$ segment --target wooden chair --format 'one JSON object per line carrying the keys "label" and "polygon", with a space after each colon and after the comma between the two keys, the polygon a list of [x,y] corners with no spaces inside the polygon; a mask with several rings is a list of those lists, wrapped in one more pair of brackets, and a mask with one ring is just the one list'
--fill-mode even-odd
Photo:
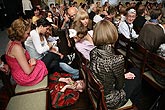
{"label": "wooden chair", "polygon": [[49,110],[51,108],[50,104],[49,100],[50,101],[49,93],[48,89],[42,88],[43,87],[47,87],[47,84],[43,84],[46,80],[47,82],[47,77],[46,75],[45,79],[38,84],[34,86],[25,86],[27,87],[21,86],[17,87],[17,93],[15,93],[15,90],[14,85],[11,84],[10,78],[10,74],[7,74],[2,72],[0,73],[3,83],[3,84],[7,91],[8,95],[10,99],[6,108],[6,110],[38,110],[36,109],[43,110]]}
{"label": "wooden chair", "polygon": [[126,38],[123,34],[119,34],[118,36],[118,40],[116,42],[114,47],[116,54],[120,54],[124,56],[125,57],[126,57],[127,49],[128,51],[129,47],[130,40]]}
{"label": "wooden chair", "polygon": [[39,83],[33,86],[28,86],[12,85],[11,80],[11,76],[10,72],[7,74],[1,71],[0,75],[2,79],[3,84],[7,91],[8,95],[10,99],[9,101],[6,109],[9,110],[37,110],[35,109],[47,110],[51,108],[50,103],[49,105],[50,100],[49,91],[47,87],[48,85],[48,76],[47,76]]}
{"label": "wooden chair", "polygon": [[[95,77],[90,70],[90,69],[87,68],[86,70],[88,80],[87,81],[88,84],[87,89],[88,94],[93,106],[94,110],[108,110],[107,106],[105,102],[104,93],[104,88],[101,82],[95,78]],[[131,99],[129,99],[126,104],[115,110],[128,110],[132,108],[132,102],[129,100]]]}
{"label": "wooden chair", "polygon": [[147,55],[147,50],[143,47],[135,42],[129,42],[129,50],[128,48],[126,55],[127,53],[126,57],[127,55],[125,62],[126,60],[126,68],[128,72],[128,68],[132,67],[136,67],[140,69],[141,74],[144,73],[145,66]]}
{"label": "wooden chair", "polygon": [[[165,59],[160,56],[159,56],[156,54],[149,52],[148,51],[146,66],[148,70],[143,73],[143,76],[144,80],[145,80],[153,87],[159,92],[160,92],[160,94],[157,99],[156,99],[154,103],[151,107],[150,110],[153,110],[153,108],[157,108],[159,104],[159,101],[162,96],[162,95],[165,91],[165,85],[160,84],[153,76],[154,75],[156,75],[165,79],[165,63]],[[162,70],[163,68],[164,70]]]}
{"label": "wooden chair", "polygon": [[15,90],[15,95],[20,94],[28,93],[32,92],[45,90],[49,90],[48,85],[48,76],[49,75],[45,76],[43,80],[37,84],[33,86],[21,86],[17,84]]}
{"label": "wooden chair", "polygon": [[48,91],[42,91],[38,92],[35,92],[27,94],[18,95],[11,97],[6,108],[6,110],[50,110],[49,102],[48,99],[49,101],[48,97],[49,99]]}
{"label": "wooden chair", "polygon": [[143,78],[151,85],[157,90],[160,92],[164,91],[165,90],[165,86],[162,85],[156,81],[152,74],[155,74],[163,78],[165,78],[165,71],[162,71],[162,69],[165,69],[165,59],[160,56],[159,56],[156,54],[149,52],[148,52],[146,65],[144,66],[146,66],[148,70],[147,71],[143,73]]}
{"label": "wooden chair", "polygon": [[103,86],[100,81],[97,80],[94,76],[89,69],[86,69],[88,81],[86,82],[88,83],[87,86],[88,84],[87,90],[89,97],[93,106],[94,110],[108,110],[105,102],[104,95],[104,90]]}
{"label": "wooden chair", "polygon": [[82,53],[80,53],[76,48],[75,51],[79,58],[80,62],[79,61],[80,65],[83,64],[88,65],[89,64],[89,60],[88,60],[84,57]]}

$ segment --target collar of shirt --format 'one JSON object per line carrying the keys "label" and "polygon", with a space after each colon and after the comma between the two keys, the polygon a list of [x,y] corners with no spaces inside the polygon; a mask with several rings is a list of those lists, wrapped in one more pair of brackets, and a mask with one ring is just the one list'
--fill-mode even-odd
{"label": "collar of shirt", "polygon": [[163,30],[165,35],[165,28],[161,25],[163,24],[159,24],[159,25]]}

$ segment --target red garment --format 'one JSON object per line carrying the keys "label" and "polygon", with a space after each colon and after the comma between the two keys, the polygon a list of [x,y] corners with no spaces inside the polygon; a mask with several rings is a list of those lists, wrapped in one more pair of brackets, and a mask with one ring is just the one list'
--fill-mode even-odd
{"label": "red garment", "polygon": [[[48,73],[47,69],[45,65],[41,60],[37,60],[34,70],[29,75],[24,72],[19,64],[16,59],[17,58],[13,58],[9,56],[7,54],[5,55],[6,59],[7,62],[10,67],[12,76],[16,82],[18,84],[22,86],[31,86],[36,84],[43,80],[44,78]],[[9,54],[11,50],[14,45],[19,45],[18,43],[14,42],[13,41],[9,48],[8,52]],[[27,61],[30,59],[30,56],[26,50],[25,53],[25,54]]]}
{"label": "red garment", "polygon": [[56,72],[50,77],[50,79],[49,88],[51,93],[52,105],[55,108],[61,108],[72,105],[77,102],[77,101],[79,98],[79,92],[77,91],[75,91],[71,89],[66,89],[65,92],[60,92],[60,90],[67,84],[63,82],[59,82],[58,79],[61,78],[67,77],[71,77],[71,75],[70,74],[62,73],[61,74]]}

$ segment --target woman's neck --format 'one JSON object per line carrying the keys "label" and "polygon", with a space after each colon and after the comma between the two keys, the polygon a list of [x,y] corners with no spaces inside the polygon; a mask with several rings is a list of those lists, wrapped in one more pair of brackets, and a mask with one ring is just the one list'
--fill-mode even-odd
{"label": "woman's neck", "polygon": [[10,42],[15,42],[15,43],[23,45],[22,44],[22,43],[23,42],[16,40]]}

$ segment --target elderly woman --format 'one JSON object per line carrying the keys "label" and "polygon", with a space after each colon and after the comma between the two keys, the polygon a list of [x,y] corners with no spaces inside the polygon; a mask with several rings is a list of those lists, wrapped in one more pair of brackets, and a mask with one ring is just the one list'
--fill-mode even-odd
{"label": "elderly woman", "polygon": [[120,22],[120,23],[118,27],[118,29],[119,33],[124,35],[126,38],[130,39],[134,39],[138,37],[138,36],[134,30],[133,27],[133,21],[135,20],[136,16],[136,10],[132,8],[129,8],[125,11],[127,11],[125,18],[127,20]]}

